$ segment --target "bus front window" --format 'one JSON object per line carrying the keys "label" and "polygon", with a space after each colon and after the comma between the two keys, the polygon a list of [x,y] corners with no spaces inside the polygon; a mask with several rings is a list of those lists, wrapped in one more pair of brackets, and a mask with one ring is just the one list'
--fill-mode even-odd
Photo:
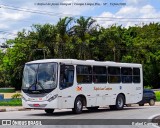
{"label": "bus front window", "polygon": [[26,65],[23,72],[23,76],[22,89],[26,89],[30,87],[32,84],[34,88],[35,85],[36,79],[36,71],[38,67],[38,65],[37,64],[34,64],[30,65]]}
{"label": "bus front window", "polygon": [[25,65],[24,71],[23,74],[23,79],[22,90],[35,91],[40,91],[47,92],[52,90],[56,88],[57,86],[57,64],[55,63],[42,63],[40,64],[29,64]]}
{"label": "bus front window", "polygon": [[[46,63],[44,64],[40,64],[38,69],[37,78],[37,82],[38,82],[43,85],[44,89],[49,89],[56,88],[56,68],[54,64],[52,63]],[[39,89],[42,87],[38,86],[38,90]]]}

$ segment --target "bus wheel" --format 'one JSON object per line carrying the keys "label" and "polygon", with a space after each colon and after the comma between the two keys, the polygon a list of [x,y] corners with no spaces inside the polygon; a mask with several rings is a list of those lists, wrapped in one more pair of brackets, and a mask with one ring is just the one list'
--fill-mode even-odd
{"label": "bus wheel", "polygon": [[117,97],[116,101],[116,105],[115,106],[117,110],[119,110],[123,109],[125,103],[123,102],[125,102],[124,97],[122,94],[119,94]]}
{"label": "bus wheel", "polygon": [[72,109],[74,113],[78,114],[82,113],[83,105],[83,103],[81,97],[77,97],[74,104],[74,108]]}
{"label": "bus wheel", "polygon": [[45,112],[48,114],[52,114],[54,111],[54,109],[45,109]]}

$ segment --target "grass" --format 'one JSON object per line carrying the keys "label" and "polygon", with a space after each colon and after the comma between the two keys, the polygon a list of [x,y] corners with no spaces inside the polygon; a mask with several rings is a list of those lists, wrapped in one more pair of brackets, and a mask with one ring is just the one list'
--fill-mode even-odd
{"label": "grass", "polygon": [[15,92],[15,88],[0,88],[0,93],[11,93]]}
{"label": "grass", "polygon": [[0,102],[0,106],[22,106],[22,102],[21,99],[11,99],[9,100],[1,100]]}
{"label": "grass", "polygon": [[156,99],[158,101],[160,101],[160,91],[155,91]]}

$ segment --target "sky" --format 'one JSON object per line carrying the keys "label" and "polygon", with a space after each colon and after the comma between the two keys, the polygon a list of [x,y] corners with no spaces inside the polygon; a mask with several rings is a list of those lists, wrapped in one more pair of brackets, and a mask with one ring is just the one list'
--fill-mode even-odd
{"label": "sky", "polygon": [[130,26],[148,24],[152,22],[160,22],[160,0],[0,0],[0,45],[6,41],[6,40],[15,38],[18,31],[22,31],[23,29],[30,30],[33,24],[46,24],[44,23],[56,24],[59,19],[67,16],[71,16],[77,18],[81,16],[90,17],[97,20],[97,23],[106,28],[114,24],[118,25],[122,25],[122,26],[127,28]]}

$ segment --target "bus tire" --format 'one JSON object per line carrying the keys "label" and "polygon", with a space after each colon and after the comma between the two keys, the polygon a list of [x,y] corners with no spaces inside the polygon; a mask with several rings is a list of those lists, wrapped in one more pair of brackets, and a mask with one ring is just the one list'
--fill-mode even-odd
{"label": "bus tire", "polygon": [[116,101],[116,105],[111,105],[109,106],[111,110],[122,110],[124,106],[125,102],[124,96],[121,94],[120,93],[117,97]]}
{"label": "bus tire", "polygon": [[122,110],[124,106],[125,102],[125,99],[123,95],[121,94],[120,93],[117,97],[116,102],[116,106],[115,104],[116,110]]}
{"label": "bus tire", "polygon": [[154,99],[150,99],[149,104],[150,106],[154,106],[155,104],[155,100]]}
{"label": "bus tire", "polygon": [[74,107],[72,110],[75,114],[79,114],[82,113],[83,106],[83,102],[81,97],[77,97],[75,100]]}
{"label": "bus tire", "polygon": [[117,97],[116,101],[116,105],[111,105],[109,106],[111,110],[122,110],[124,106],[125,102],[124,96],[121,94],[120,93]]}
{"label": "bus tire", "polygon": [[45,112],[48,114],[52,114],[54,111],[54,109],[45,109]]}

